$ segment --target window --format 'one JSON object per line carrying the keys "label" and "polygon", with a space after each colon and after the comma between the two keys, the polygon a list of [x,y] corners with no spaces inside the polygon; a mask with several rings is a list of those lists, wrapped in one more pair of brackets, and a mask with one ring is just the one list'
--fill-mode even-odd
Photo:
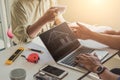
{"label": "window", "polygon": [[7,12],[6,14],[7,10],[5,5],[5,1],[9,1],[7,0],[0,0],[0,51],[10,46],[10,42],[8,37],[7,36],[8,23],[9,21],[8,22]]}
{"label": "window", "polygon": [[5,49],[4,41],[3,34],[2,26],[1,17],[0,19],[0,51],[4,49]]}

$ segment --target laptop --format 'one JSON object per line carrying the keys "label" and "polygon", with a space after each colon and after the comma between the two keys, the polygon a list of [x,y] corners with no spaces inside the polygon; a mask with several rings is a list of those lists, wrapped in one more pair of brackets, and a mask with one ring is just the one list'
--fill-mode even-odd
{"label": "laptop", "polygon": [[[88,48],[82,47],[80,43],[73,33],[69,27],[66,22],[63,23],[45,32],[40,35],[39,36],[48,50],[55,61],[59,64],[70,68],[78,71],[81,71],[81,69],[81,68],[84,69],[85,68],[80,67],[80,65],[76,64],[74,61],[77,55],[81,54],[82,53],[91,53],[95,50],[94,49],[90,49]],[[82,70],[83,71],[85,70]]]}

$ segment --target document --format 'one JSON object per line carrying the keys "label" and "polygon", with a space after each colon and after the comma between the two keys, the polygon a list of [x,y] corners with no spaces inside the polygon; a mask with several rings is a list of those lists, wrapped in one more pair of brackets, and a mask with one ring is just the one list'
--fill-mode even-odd
{"label": "document", "polygon": [[79,40],[82,46],[93,49],[104,49],[110,47],[106,45],[93,40],[89,39],[85,40]]}
{"label": "document", "polygon": [[102,50],[96,50],[91,53],[92,54],[94,55],[95,53],[98,57],[100,61],[101,59],[101,61],[106,58],[107,55],[109,54],[108,51]]}

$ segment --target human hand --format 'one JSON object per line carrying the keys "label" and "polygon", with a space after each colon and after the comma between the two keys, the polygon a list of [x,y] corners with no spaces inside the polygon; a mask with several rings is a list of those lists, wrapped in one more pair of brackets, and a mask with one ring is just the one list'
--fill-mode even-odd
{"label": "human hand", "polygon": [[87,28],[83,25],[79,23],[76,23],[78,24],[74,26],[70,26],[71,29],[78,38],[83,39],[90,39],[92,35],[93,32]]}
{"label": "human hand", "polygon": [[67,6],[65,5],[58,5],[54,7],[58,8],[59,14],[63,14],[66,10]]}
{"label": "human hand", "polygon": [[58,25],[66,21],[63,17],[62,15],[65,11],[66,10],[66,6],[56,5],[58,6],[54,6],[58,9],[58,13],[56,17],[55,18],[55,25]]}
{"label": "human hand", "polygon": [[96,72],[96,71],[99,66],[103,66],[102,65],[100,61],[96,55],[89,54],[85,53],[81,54],[79,54],[76,58],[75,62],[79,64],[82,64],[85,68],[89,70],[89,71]]}
{"label": "human hand", "polygon": [[44,20],[47,22],[49,22],[54,21],[54,20],[59,18],[59,14],[61,19],[61,14],[64,12],[66,7],[64,6],[56,6],[54,7],[49,8],[43,16]]}
{"label": "human hand", "polygon": [[54,7],[50,7],[52,8],[49,8],[43,16],[42,19],[43,17],[44,21],[49,22],[54,21],[56,16],[58,15],[58,8]]}

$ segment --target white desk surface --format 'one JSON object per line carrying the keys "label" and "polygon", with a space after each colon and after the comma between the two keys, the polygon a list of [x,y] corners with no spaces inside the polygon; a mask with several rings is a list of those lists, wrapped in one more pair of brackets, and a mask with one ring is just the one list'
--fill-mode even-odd
{"label": "white desk surface", "polygon": [[[67,76],[64,78],[62,79],[65,80],[77,80],[81,75],[82,77],[83,73],[73,70],[70,69],[56,64],[52,58],[49,53],[46,49],[42,42],[40,41],[41,42],[37,42],[38,43],[40,44],[39,48],[43,50],[44,52],[44,54],[40,54],[40,59],[38,63],[37,64],[31,63],[26,61],[25,58],[19,56],[11,65],[6,65],[5,62],[17,49],[18,48],[21,46],[26,47],[24,48],[29,47],[35,47],[35,44],[30,43],[28,46],[28,44],[26,45],[19,45],[11,47],[5,50],[0,52],[0,80],[10,80],[9,78],[9,74],[12,69],[18,68],[22,68],[26,70],[27,75],[26,80],[34,80],[33,77],[33,76],[40,68],[41,67],[45,64],[51,64],[53,65],[61,68],[64,69],[69,72]],[[110,49],[106,49],[110,54],[108,57],[108,58],[113,55],[118,51],[116,50]],[[26,50],[21,54],[23,54],[28,55],[26,54],[32,53]],[[93,80],[93,79],[89,77],[86,77],[82,80]],[[37,48],[38,49],[38,46],[36,46]],[[35,42],[36,44],[36,40]]]}

